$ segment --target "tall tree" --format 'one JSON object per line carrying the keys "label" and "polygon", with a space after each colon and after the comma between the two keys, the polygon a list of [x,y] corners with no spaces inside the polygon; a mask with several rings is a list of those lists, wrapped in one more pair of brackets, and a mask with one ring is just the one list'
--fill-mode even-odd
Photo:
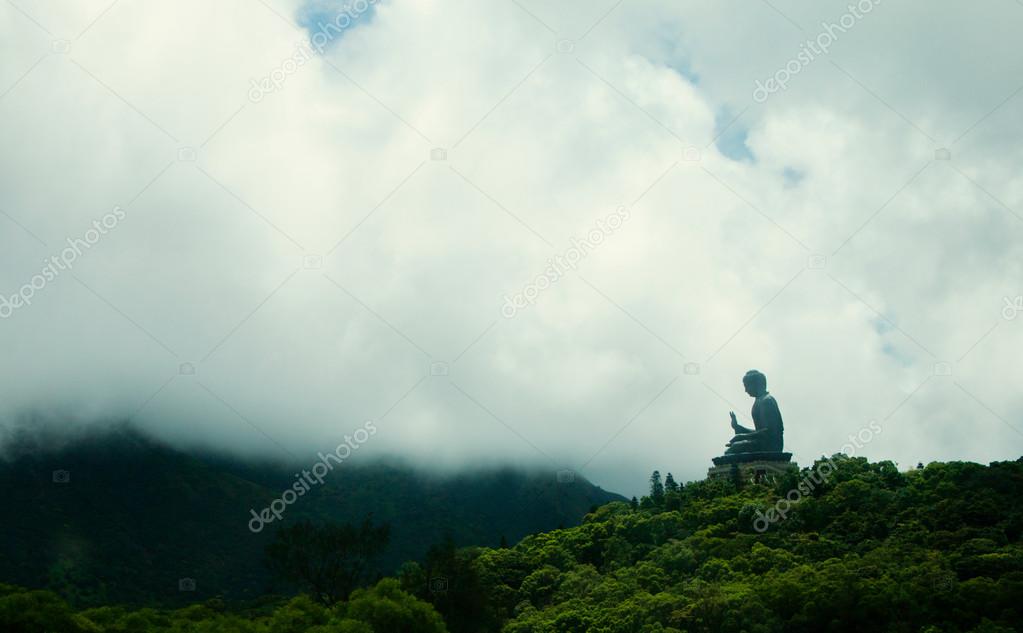
{"label": "tall tree", "polygon": [[679,492],[679,486],[676,482],[671,473],[669,472],[666,476],[664,482],[664,486],[665,492]]}
{"label": "tall tree", "polygon": [[318,525],[305,521],[278,530],[273,541],[266,548],[266,565],[276,574],[307,589],[315,599],[329,605],[344,599],[365,580],[372,560],[381,553],[389,541],[390,529],[388,524],[374,525],[369,517],[358,527],[349,523]]}
{"label": "tall tree", "polygon": [[656,470],[654,470],[650,478],[650,498],[655,506],[662,506],[664,499],[664,485],[662,484],[660,472]]}
{"label": "tall tree", "polygon": [[665,478],[664,489],[665,487],[664,500],[664,506],[665,510],[670,511],[681,510],[681,486],[675,481],[672,474],[668,473]]}
{"label": "tall tree", "polygon": [[458,549],[449,533],[442,541],[431,546],[426,555],[424,567],[426,586],[420,588],[420,597],[430,602],[442,614],[449,629],[454,633],[477,633],[481,631],[498,630],[498,623],[489,621],[495,616],[488,612],[486,593],[473,558],[479,553],[472,549]]}

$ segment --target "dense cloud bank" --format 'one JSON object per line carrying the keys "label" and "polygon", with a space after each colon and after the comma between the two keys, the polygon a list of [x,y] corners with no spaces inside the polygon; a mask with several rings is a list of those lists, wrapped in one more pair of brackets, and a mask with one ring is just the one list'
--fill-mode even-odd
{"label": "dense cloud bank", "polygon": [[729,437],[727,411],[749,412],[739,379],[750,366],[764,371],[785,415],[788,445],[802,462],[838,450],[873,420],[881,429],[861,451],[906,466],[933,459],[1001,460],[1023,453],[1018,365],[1023,311],[1023,198],[1020,88],[1023,52],[1015,42],[1023,8],[1009,2],[972,6],[877,2],[803,7],[793,3],[361,2],[344,9],[331,2],[76,2],[74,7],[27,0],[0,7],[0,343],[0,407],[7,423],[44,419],[65,427],[126,418],[166,439],[253,454],[314,458],[372,419],[379,430],[363,453],[400,453],[437,466],[514,461],[578,470],[605,487],[634,493],[652,466],[697,478]]}

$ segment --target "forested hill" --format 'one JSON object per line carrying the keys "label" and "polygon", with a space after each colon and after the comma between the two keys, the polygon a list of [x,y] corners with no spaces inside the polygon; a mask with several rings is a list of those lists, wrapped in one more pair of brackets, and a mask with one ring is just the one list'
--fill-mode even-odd
{"label": "forested hill", "polygon": [[[301,596],[286,602],[278,598],[241,611],[230,612],[217,600],[170,612],[114,608],[74,611],[51,594],[0,586],[0,624],[24,631],[154,632],[229,631],[240,633],[499,633],[773,633],[777,632],[1002,633],[1020,630],[1023,612],[1023,460],[990,464],[938,463],[901,473],[892,463],[835,456],[823,478],[822,462],[769,486],[720,481],[652,486],[652,494],[636,503],[612,502],[587,515],[582,525],[528,536],[512,547],[434,547],[422,561],[406,563],[398,574],[329,608]],[[789,509],[777,501],[799,489],[802,499]],[[777,509],[768,526],[757,520]]]}
{"label": "forested hill", "polygon": [[[172,605],[219,596],[229,601],[253,598],[275,589],[264,565],[263,552],[279,521],[254,535],[248,528],[251,508],[260,511],[295,483],[295,473],[311,464],[288,466],[246,463],[178,451],[125,428],[79,439],[55,449],[38,438],[21,438],[0,461],[0,489],[3,495],[2,532],[0,536],[0,582],[54,590],[78,606],[118,603]],[[510,469],[467,472],[444,477],[431,476],[399,463],[368,462],[352,457],[283,511],[285,523],[307,518],[319,521],[360,522],[368,515],[391,526],[391,541],[379,561],[379,572],[392,574],[404,560],[421,558],[429,546],[451,536],[457,545],[497,545],[503,537],[513,543],[529,533],[577,524],[591,507],[622,497],[602,490],[577,476],[573,481],[558,480],[554,472],[524,472]],[[195,579],[195,592],[178,591],[181,578]]]}
{"label": "forested hill", "polygon": [[[936,463],[901,473],[891,462],[869,463],[863,458],[836,457],[819,471],[809,469],[770,486],[701,481],[673,490],[659,487],[636,507],[614,502],[589,515],[581,526],[528,537],[513,548],[464,551],[439,572],[461,579],[455,590],[432,598],[452,631],[661,633],[675,632],[734,633],[871,631],[897,633],[1005,633],[1023,625],[1023,460],[982,465],[970,463]],[[409,591],[422,586],[422,570],[410,565],[403,580]],[[777,502],[793,490],[807,493],[789,509]],[[757,521],[773,508],[782,511],[767,524]]]}

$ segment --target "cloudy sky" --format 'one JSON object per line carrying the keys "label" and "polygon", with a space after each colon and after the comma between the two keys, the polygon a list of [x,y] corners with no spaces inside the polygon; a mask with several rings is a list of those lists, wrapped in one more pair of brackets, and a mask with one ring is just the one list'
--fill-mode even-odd
{"label": "cloudy sky", "polygon": [[362,455],[398,453],[441,468],[514,461],[575,470],[607,488],[636,494],[652,468],[699,479],[730,437],[728,410],[749,421],[741,375],[753,366],[765,372],[785,418],[787,446],[801,463],[838,451],[873,420],[883,429],[856,453],[910,467],[920,461],[1017,459],[1023,452],[1019,354],[1023,340],[1023,75],[1023,2],[763,1],[475,1],[189,0],[11,0],[0,7],[0,409],[4,425],[49,424],[71,429],[123,418],[178,443],[305,461],[371,419],[379,428]]}

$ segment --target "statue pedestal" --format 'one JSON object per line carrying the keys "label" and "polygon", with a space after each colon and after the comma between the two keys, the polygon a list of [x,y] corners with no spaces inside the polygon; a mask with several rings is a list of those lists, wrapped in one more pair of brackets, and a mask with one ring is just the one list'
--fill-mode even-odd
{"label": "statue pedestal", "polygon": [[791,470],[798,470],[798,465],[791,461],[791,453],[775,452],[752,452],[727,455],[713,458],[714,465],[708,471],[708,479],[723,478],[738,479],[746,481],[760,482],[777,477]]}

